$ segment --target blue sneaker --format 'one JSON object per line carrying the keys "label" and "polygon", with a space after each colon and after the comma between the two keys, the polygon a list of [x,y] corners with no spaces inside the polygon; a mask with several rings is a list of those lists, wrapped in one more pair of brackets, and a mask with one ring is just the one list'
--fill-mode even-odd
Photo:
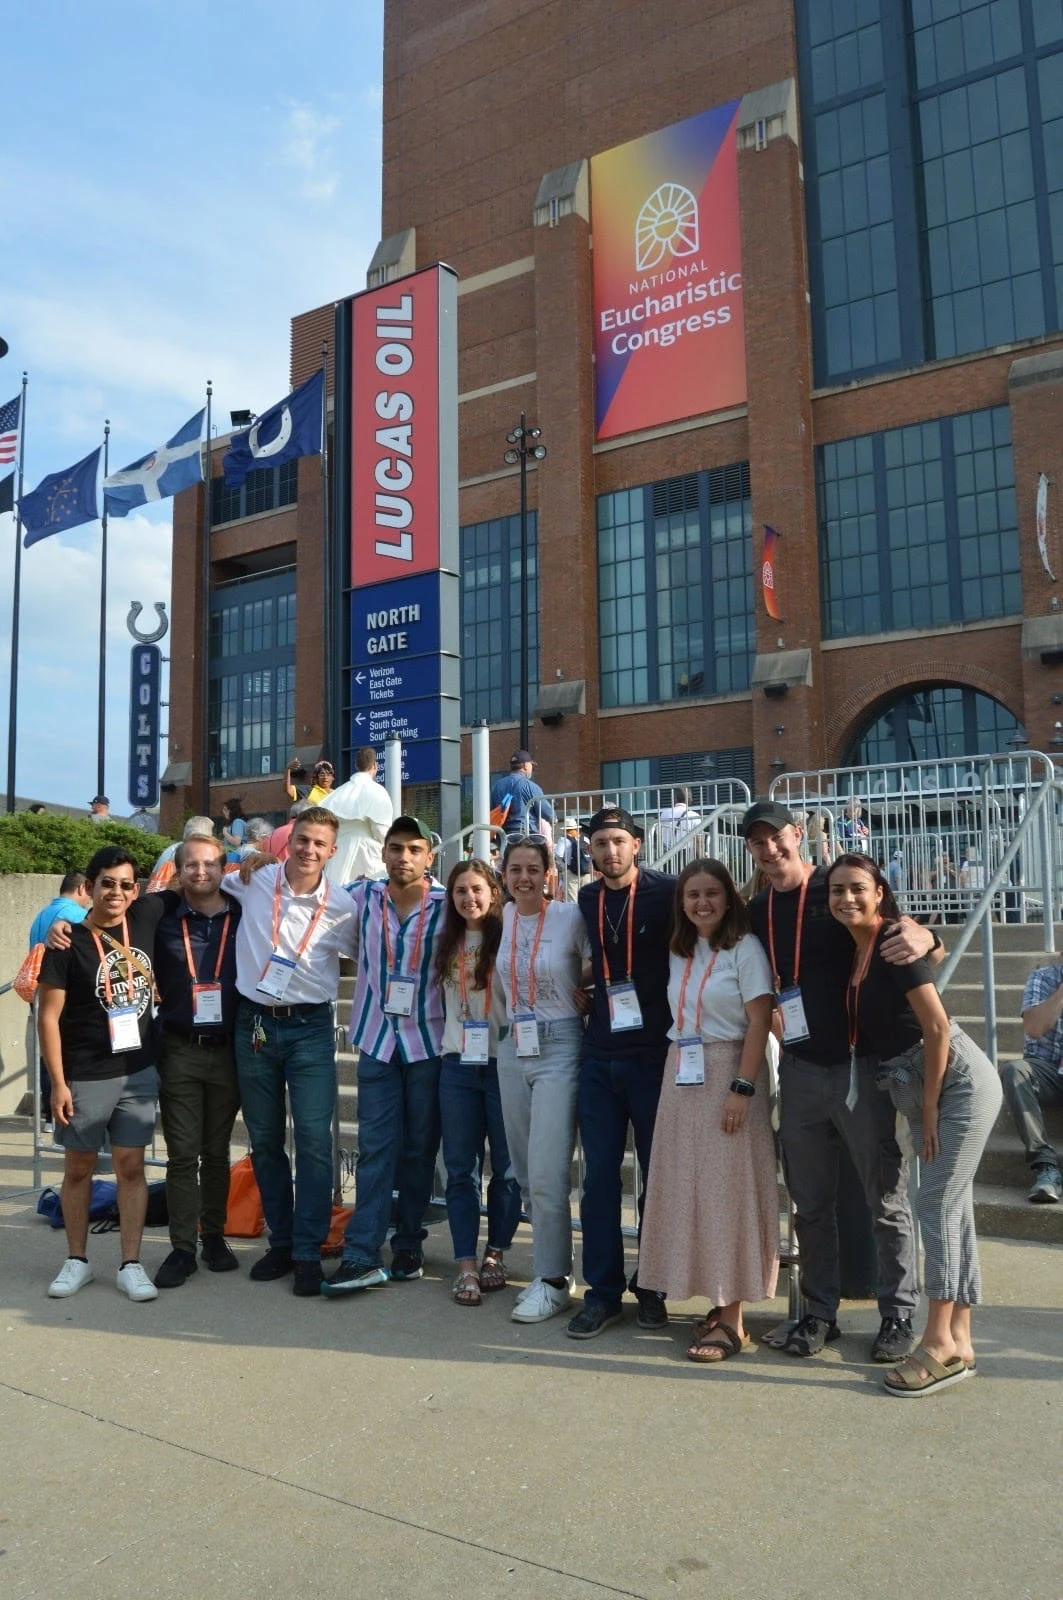
{"label": "blue sneaker", "polygon": [[338,1296],[388,1283],[389,1274],[383,1267],[363,1262],[351,1262],[343,1261],[330,1278],[323,1280],[320,1287],[320,1293],[325,1296]]}

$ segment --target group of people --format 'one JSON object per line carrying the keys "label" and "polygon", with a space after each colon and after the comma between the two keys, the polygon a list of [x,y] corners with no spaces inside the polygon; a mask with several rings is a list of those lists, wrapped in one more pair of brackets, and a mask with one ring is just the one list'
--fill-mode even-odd
{"label": "group of people", "polygon": [[[383,831],[382,875],[341,887],[328,878],[340,824],[331,809],[311,804],[293,820],[286,858],[226,873],[221,840],[188,839],[177,849],[174,889],[138,900],[133,862],[115,847],[98,852],[86,871],[87,917],[41,967],[40,1038],[66,1163],[62,1195],[69,1254],[49,1293],[69,1296],[92,1278],[85,1250],[88,1183],[105,1130],[111,1139],[122,1220],[119,1286],[135,1300],[184,1283],[198,1266],[231,1271],[237,1264],[222,1236],[230,1128],[241,1104],[270,1239],[250,1274],[257,1282],[291,1278],[295,1295],[337,1298],[420,1277],[437,1150],[442,1147],[458,1306],[474,1307],[507,1285],[507,1253],[525,1206],[532,1221],[533,1279],[513,1300],[512,1320],[535,1324],[571,1310],[569,1337],[593,1339],[621,1320],[624,1294],[634,1294],[640,1328],[665,1327],[668,1298],[709,1300],[687,1350],[692,1361],[715,1365],[749,1348],[743,1306],[772,1296],[778,1270],[778,1188],[769,1110],[769,1036],[779,1036],[780,1147],[800,1246],[804,1315],[772,1336],[788,1355],[811,1358],[839,1337],[838,1156],[847,1147],[867,1197],[874,1229],[881,1324],[870,1354],[891,1366],[885,1386],[898,1396],[928,1395],[974,1371],[969,1309],[981,1298],[970,1186],[1002,1094],[993,1066],[945,1015],[931,972],[943,952],[935,932],[899,916],[889,885],[868,854],[846,852],[825,868],[802,860],[800,823],[775,802],[757,802],[741,821],[748,850],[766,885],[747,908],[724,864],[699,857],[675,877],[639,865],[640,829],[622,807],[603,808],[585,827],[593,871],[573,904],[546,894],[554,856],[543,838],[515,833],[506,843],[501,880],[488,862],[460,861],[443,887],[432,877],[434,837],[417,817],[399,816]],[[336,1075],[332,1018],[342,955],[356,963],[350,1041],[358,1056],[359,1139],[355,1203],[336,1270],[324,1277],[320,1250],[331,1226]],[[152,1283],[138,1261],[144,1199],[143,1155],[161,1091],[173,1249]],[[919,1199],[930,1315],[919,1343],[911,1326],[918,1299],[913,1221],[894,1120],[906,1115],[923,1162]],[[638,1269],[627,1277],[621,1220],[622,1174],[630,1127],[643,1176]],[[582,1143],[583,1304],[574,1309],[571,1168],[577,1133]],[[489,1156],[486,1245],[479,1251],[481,1183]],[[151,1034],[151,987],[158,989],[159,1034]],[[285,1139],[289,1111],[295,1138],[294,1178]]]}

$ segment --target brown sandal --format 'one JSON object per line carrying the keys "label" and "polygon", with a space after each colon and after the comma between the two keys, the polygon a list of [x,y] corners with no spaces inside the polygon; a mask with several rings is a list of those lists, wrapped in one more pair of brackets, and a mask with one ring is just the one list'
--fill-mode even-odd
{"label": "brown sandal", "polygon": [[487,1249],[484,1254],[480,1270],[480,1287],[484,1293],[499,1291],[507,1287],[507,1277],[502,1252]]}
{"label": "brown sandal", "polygon": [[721,1308],[714,1306],[709,1311],[704,1318],[696,1320],[693,1325],[693,1331],[696,1343],[701,1341],[707,1333],[719,1326],[721,1315]]}
{"label": "brown sandal", "polygon": [[481,1287],[480,1279],[475,1271],[469,1270],[464,1270],[459,1272],[452,1287],[452,1295],[456,1303],[463,1306],[478,1306],[482,1304]]}
{"label": "brown sandal", "polygon": [[741,1338],[732,1326],[721,1321],[693,1341],[686,1353],[690,1360],[703,1364],[717,1364],[750,1349],[753,1342],[747,1337]]}

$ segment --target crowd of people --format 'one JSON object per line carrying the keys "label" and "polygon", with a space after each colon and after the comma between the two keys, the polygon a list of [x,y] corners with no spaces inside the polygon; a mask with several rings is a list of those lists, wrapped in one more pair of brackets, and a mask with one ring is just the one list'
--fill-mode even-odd
{"label": "crowd of people", "polygon": [[[507,1255],[525,1207],[532,1229],[532,1277],[511,1303],[515,1323],[539,1323],[568,1312],[567,1336],[591,1340],[622,1320],[624,1295],[634,1295],[639,1328],[665,1328],[669,1301],[707,1300],[686,1351],[692,1362],[714,1366],[751,1348],[744,1307],[774,1295],[779,1267],[779,1190],[770,1109],[774,1052],[780,1112],[779,1149],[795,1213],[804,1313],[767,1337],[790,1357],[813,1358],[841,1336],[837,1186],[843,1147],[857,1171],[873,1224],[880,1324],[870,1350],[894,1396],[927,1396],[975,1371],[970,1312],[981,1296],[972,1202],[973,1175],[1001,1101],[1000,1080],[985,1055],[947,1016],[932,977],[944,950],[935,932],[900,915],[889,882],[866,850],[848,849],[824,865],[803,859],[801,822],[775,801],[747,809],[740,828],[763,885],[747,905],[723,863],[700,856],[675,877],[640,865],[641,830],[623,807],[603,807],[583,828],[589,859],[575,903],[549,894],[555,851],[541,836],[513,832],[500,865],[465,859],[439,884],[431,833],[416,816],[366,818],[380,838],[380,868],[341,885],[329,875],[342,823],[331,807],[298,798],[281,859],[261,852],[226,872],[234,818],[230,806],[225,836],[190,834],[174,851],[170,886],[139,897],[133,861],[118,846],[98,850],[78,885],[64,884],[40,974],[40,1039],[65,1166],[61,1200],[69,1254],[48,1293],[68,1297],[93,1278],[86,1252],[89,1184],[105,1135],[109,1137],[122,1217],[118,1286],[136,1301],[182,1285],[199,1267],[230,1272],[239,1264],[223,1237],[231,1131],[241,1106],[268,1231],[268,1249],[249,1271],[256,1282],[290,1279],[295,1295],[341,1298],[421,1277],[437,1151],[442,1147],[457,1307],[472,1308],[508,1286]],[[359,1059],[356,1197],[337,1267],[325,1277],[321,1250],[331,1225],[336,1071],[333,1014],[343,956],[356,967],[349,1040]],[[159,1098],[166,1140],[171,1252],[151,1281],[139,1258],[145,1204],[144,1155]],[[918,1198],[929,1312],[921,1337],[912,1328],[919,1297],[914,1227],[895,1119],[905,1115],[923,1165]],[[630,1128],[643,1178],[637,1268],[628,1276],[621,1222],[623,1169]],[[577,1134],[582,1144],[582,1304],[575,1308],[571,1176]],[[1040,1017],[1046,1032],[1063,1026],[1063,970]],[[1039,1184],[1060,1176],[1041,1127]],[[1010,1087],[1032,1129],[1031,1094],[1020,1073]],[[485,1242],[480,1252],[482,1185],[489,1159]],[[79,893],[85,919],[61,913]]]}

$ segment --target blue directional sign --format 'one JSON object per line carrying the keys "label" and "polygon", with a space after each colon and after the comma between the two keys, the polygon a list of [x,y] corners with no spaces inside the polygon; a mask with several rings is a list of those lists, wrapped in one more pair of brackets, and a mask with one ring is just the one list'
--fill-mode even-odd
{"label": "blue directional sign", "polygon": [[353,745],[364,744],[380,745],[389,737],[398,737],[405,743],[412,740],[438,740],[442,735],[440,701],[437,697],[420,700],[413,700],[353,710],[351,733]]}
{"label": "blue directional sign", "polygon": [[128,802],[136,809],[157,805],[159,797],[159,752],[161,709],[161,652],[158,646],[138,644],[131,651],[129,772]]}
{"label": "blue directional sign", "polygon": [[352,706],[360,708],[400,700],[425,698],[440,693],[440,656],[436,654],[409,658],[401,658],[382,664],[376,662],[357,665],[350,671],[350,699]]}
{"label": "blue directional sign", "polygon": [[[404,784],[435,783],[439,781],[441,766],[448,760],[448,751],[460,756],[460,744],[443,740],[424,743],[402,744],[402,780]],[[386,781],[386,750],[382,747],[379,753],[381,772]]]}
{"label": "blue directional sign", "polygon": [[355,589],[351,598],[351,664],[378,664],[410,657],[438,653],[440,649],[440,580],[438,572]]}

